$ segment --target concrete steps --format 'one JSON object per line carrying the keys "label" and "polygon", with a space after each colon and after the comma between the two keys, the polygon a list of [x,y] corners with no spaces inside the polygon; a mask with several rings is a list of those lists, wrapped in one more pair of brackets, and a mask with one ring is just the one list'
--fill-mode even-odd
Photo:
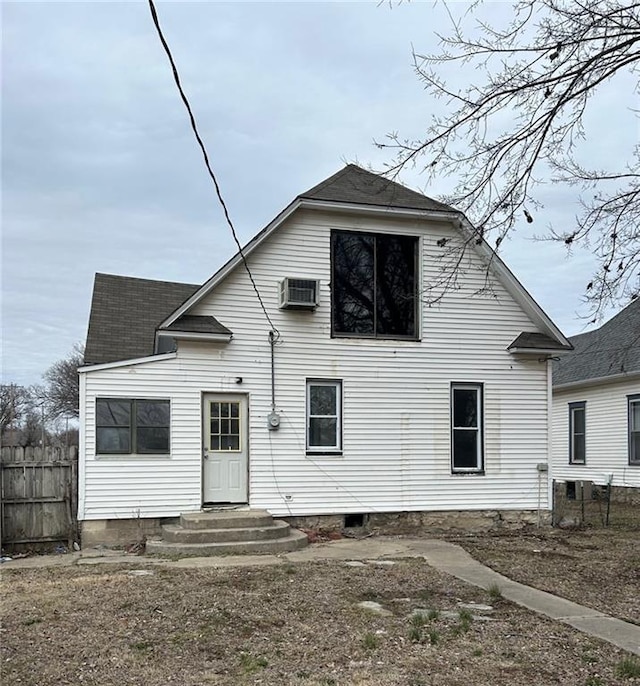
{"label": "concrete steps", "polygon": [[272,554],[297,550],[308,545],[307,535],[292,528],[286,522],[273,519],[266,510],[228,510],[182,514],[179,525],[163,525],[162,540],[147,540],[146,549],[148,554],[176,556],[207,556],[237,554]]}

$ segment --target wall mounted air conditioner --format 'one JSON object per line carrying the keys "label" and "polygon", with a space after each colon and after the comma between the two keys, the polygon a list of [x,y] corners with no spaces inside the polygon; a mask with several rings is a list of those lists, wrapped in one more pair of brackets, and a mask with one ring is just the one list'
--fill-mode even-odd
{"label": "wall mounted air conditioner", "polygon": [[318,305],[319,281],[310,279],[291,278],[287,277],[282,280],[279,285],[279,309],[304,309],[313,310]]}

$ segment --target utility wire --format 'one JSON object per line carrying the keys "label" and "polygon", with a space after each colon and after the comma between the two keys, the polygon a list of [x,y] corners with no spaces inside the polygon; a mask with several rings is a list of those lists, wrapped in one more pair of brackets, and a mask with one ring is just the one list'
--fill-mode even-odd
{"label": "utility wire", "polygon": [[217,179],[212,169],[204,143],[198,131],[197,125],[190,104],[182,87],[178,71],[169,47],[161,29],[153,0],[148,0],[152,19],[160,40],[171,66],[175,83],[188,114],[192,130],[202,153],[208,173],[213,183],[217,197],[222,207],[226,221],[231,231],[234,240],[238,248],[239,253],[263,312],[270,326],[278,339],[280,334],[269,315],[248,264],[226,205],[221,193]]}

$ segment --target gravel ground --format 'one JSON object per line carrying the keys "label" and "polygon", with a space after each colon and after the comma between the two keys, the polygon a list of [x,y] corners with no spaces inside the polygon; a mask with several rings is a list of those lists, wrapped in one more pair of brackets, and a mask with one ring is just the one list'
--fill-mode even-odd
{"label": "gravel ground", "polygon": [[[1,657],[3,686],[42,686],[57,684],[180,686],[257,684],[311,686],[469,686],[630,685],[640,680],[628,677],[640,663],[614,647],[533,614],[432,569],[420,560],[400,560],[393,565],[347,566],[343,561],[290,564],[275,567],[180,570],[155,567],[133,575],[129,567],[77,567],[3,571]],[[471,619],[459,603],[490,603],[494,610]],[[378,602],[391,613],[384,617],[357,607],[362,600]],[[416,607],[434,611],[419,620],[410,618]]]}
{"label": "gravel ground", "polygon": [[462,546],[479,561],[510,578],[580,603],[630,622],[640,624],[640,516],[638,526],[633,526],[576,530],[545,529],[540,532],[489,534],[448,538]]}

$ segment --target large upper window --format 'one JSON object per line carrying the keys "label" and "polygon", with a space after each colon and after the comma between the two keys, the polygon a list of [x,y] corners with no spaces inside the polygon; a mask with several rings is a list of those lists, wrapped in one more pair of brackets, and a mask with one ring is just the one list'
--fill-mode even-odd
{"label": "large upper window", "polygon": [[586,460],[586,402],[569,403],[569,464],[585,464]]}
{"label": "large upper window", "polygon": [[337,231],[331,234],[331,247],[332,331],[333,335],[391,338],[417,338],[417,237]]}
{"label": "large upper window", "polygon": [[482,384],[453,383],[451,387],[452,472],[483,472],[483,415]]}
{"label": "large upper window", "polygon": [[156,400],[117,398],[99,398],[96,402],[96,454],[162,454],[169,453],[170,416],[170,400]]}
{"label": "large upper window", "polygon": [[640,465],[640,395],[628,396],[628,433],[629,465]]}
{"label": "large upper window", "polygon": [[315,453],[337,453],[341,451],[342,445],[342,402],[341,393],[342,385],[340,380],[307,380],[307,451]]}

